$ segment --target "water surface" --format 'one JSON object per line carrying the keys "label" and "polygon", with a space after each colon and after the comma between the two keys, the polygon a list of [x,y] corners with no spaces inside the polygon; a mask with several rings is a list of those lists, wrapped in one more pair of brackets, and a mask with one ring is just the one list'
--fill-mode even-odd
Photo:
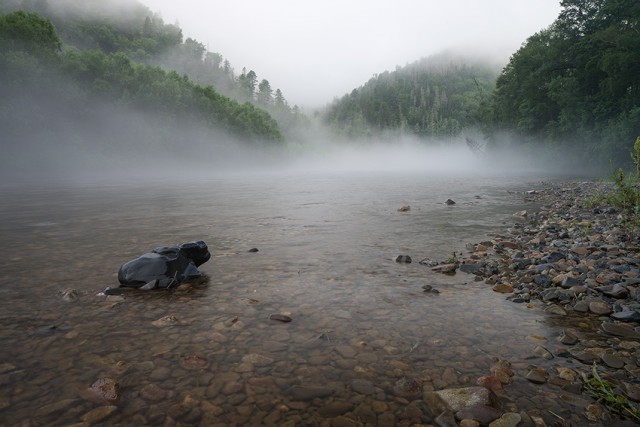
{"label": "water surface", "polygon": [[[9,425],[67,425],[81,421],[92,410],[105,404],[83,399],[83,390],[105,374],[118,380],[123,396],[105,424],[253,425],[258,424],[319,425],[323,419],[343,415],[321,409],[341,401],[346,416],[381,423],[391,417],[397,422],[429,422],[427,413],[406,411],[409,401],[393,392],[393,385],[403,377],[417,380],[425,390],[472,385],[480,375],[487,375],[494,357],[520,361],[530,356],[536,340],[555,339],[558,327],[540,309],[514,304],[463,272],[452,277],[436,274],[417,260],[444,260],[467,243],[486,240],[512,223],[511,213],[528,207],[519,193],[537,186],[527,178],[446,178],[417,174],[335,174],[329,175],[287,175],[231,176],[179,183],[32,188],[6,187],[1,190],[0,233],[5,247],[0,292],[2,302],[0,419]],[[116,272],[121,264],[158,246],[172,245],[197,239],[206,241],[214,257],[200,268],[210,279],[183,291],[129,292],[124,301],[108,301],[96,294],[108,286],[117,286]],[[546,404],[560,412],[572,409],[518,379],[509,389],[512,409],[525,410]],[[333,395],[307,401],[291,396],[293,386],[330,388]],[[287,313],[294,321],[285,324],[268,319],[271,313]],[[77,289],[80,298],[68,303],[60,295],[65,289]],[[153,322],[165,316],[176,316],[178,324],[158,327]],[[414,262],[405,266],[394,261],[398,254],[410,255]],[[427,283],[441,292],[427,295],[421,289]],[[353,387],[360,379],[372,389]],[[410,212],[397,212],[404,205],[411,205]],[[456,205],[442,203],[450,197]]]}

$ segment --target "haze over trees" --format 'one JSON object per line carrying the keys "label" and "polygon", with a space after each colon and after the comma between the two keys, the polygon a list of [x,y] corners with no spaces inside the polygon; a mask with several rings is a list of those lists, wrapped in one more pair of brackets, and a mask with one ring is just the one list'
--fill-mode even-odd
{"label": "haze over trees", "polygon": [[[206,145],[223,145],[232,139],[277,145],[284,141],[311,141],[315,137],[312,119],[307,118],[297,106],[291,107],[281,91],[248,67],[237,72],[227,59],[191,37],[185,40],[178,24],[168,24],[136,0],[0,0],[0,129],[4,140],[1,164],[19,168],[28,163],[46,169],[55,158],[59,169],[72,162],[69,152],[84,153],[84,159],[110,158],[114,152],[130,151],[130,158],[147,159],[158,147],[179,158]],[[408,134],[423,140],[446,141],[482,131],[487,144],[487,155],[501,149],[500,141],[507,138],[517,150],[541,150],[572,147],[572,156],[596,166],[627,163],[629,150],[640,133],[640,2],[633,0],[562,0],[562,12],[551,26],[529,37],[500,72],[500,66],[458,55],[438,54],[378,75],[335,101],[317,115],[330,131],[323,134],[344,142],[345,138],[373,138]]]}
{"label": "haze over trees", "polygon": [[441,54],[424,59],[391,72],[386,71],[373,77],[366,84],[337,100],[329,107],[325,115],[325,121],[336,130],[351,137],[368,136],[384,131],[395,130],[416,135],[420,137],[444,137],[459,136],[463,131],[480,126],[480,108],[486,103],[493,88],[498,71],[498,67],[469,60],[447,54]]}
{"label": "haze over trees", "polygon": [[640,3],[636,0],[562,0],[562,12],[551,26],[531,36],[513,56],[498,78],[491,108],[486,125],[495,133],[504,130],[510,131],[520,140],[548,144],[552,146],[572,144],[589,159],[604,162],[612,160],[617,164],[628,161],[633,142],[640,134]]}
{"label": "haze over trees", "polygon": [[[107,2],[104,10],[90,2],[66,1],[51,3],[46,1],[28,2],[3,1],[3,10],[25,6],[49,16],[51,20],[33,12],[16,11],[2,16],[2,59],[2,71],[14,79],[4,79],[5,91],[15,90],[14,97],[19,97],[32,89],[34,84],[40,88],[31,95],[45,95],[61,85],[72,86],[83,94],[85,98],[70,99],[71,90],[49,95],[74,103],[80,111],[98,102],[112,102],[114,108],[123,107],[133,108],[174,124],[182,119],[197,122],[234,136],[250,140],[279,141],[283,139],[278,125],[266,111],[247,102],[239,102],[221,94],[212,85],[199,85],[185,75],[140,62],[160,55],[179,45],[185,51],[191,44],[182,42],[182,31],[175,25],[164,25],[160,19],[139,3],[127,1]],[[49,40],[42,36],[42,27],[47,27]],[[4,116],[9,125],[17,122]]]}

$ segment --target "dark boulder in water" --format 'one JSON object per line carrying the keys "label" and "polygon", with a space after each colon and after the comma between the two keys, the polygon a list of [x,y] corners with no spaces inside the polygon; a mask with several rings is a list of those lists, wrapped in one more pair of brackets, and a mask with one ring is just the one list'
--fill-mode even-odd
{"label": "dark boulder in water", "polygon": [[118,279],[122,287],[130,287],[144,289],[169,288],[188,280],[203,276],[198,267],[210,259],[211,255],[205,242],[201,241],[184,243],[176,246],[159,247],[150,252],[143,255],[122,265],[118,272]]}

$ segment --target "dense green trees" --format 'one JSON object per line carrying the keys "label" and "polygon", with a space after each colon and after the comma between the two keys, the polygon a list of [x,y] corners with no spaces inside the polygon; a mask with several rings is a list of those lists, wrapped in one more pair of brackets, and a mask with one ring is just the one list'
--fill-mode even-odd
{"label": "dense green trees", "polygon": [[438,137],[459,135],[464,129],[479,126],[479,113],[481,104],[487,101],[488,94],[492,89],[498,70],[494,67],[478,64],[472,65],[446,55],[441,55],[425,59],[392,72],[385,72],[372,78],[363,86],[346,95],[332,104],[326,113],[325,120],[334,128],[350,136],[363,136],[385,130],[399,130],[421,136]]}
{"label": "dense green trees", "polygon": [[492,107],[492,130],[508,129],[515,132],[521,140],[545,141],[556,145],[569,142],[578,144],[581,151],[596,161],[608,160],[623,161],[628,158],[629,145],[640,133],[640,2],[633,0],[565,0],[561,2],[563,8],[557,20],[550,27],[535,34],[515,53],[497,80]]}
{"label": "dense green trees", "polygon": [[305,125],[305,118],[298,109],[276,105],[275,100],[259,88],[258,77],[256,71],[244,69],[238,76],[229,62],[221,54],[209,51],[205,45],[191,38],[183,39],[182,30],[176,25],[166,24],[162,19],[136,0],[113,0],[102,2],[90,2],[79,0],[0,0],[0,5],[5,4],[7,9],[22,9],[34,11],[51,20],[65,44],[84,50],[96,49],[108,54],[122,53],[133,61],[176,71],[180,75],[186,74],[192,81],[202,86],[212,86],[217,92],[242,104],[247,102],[265,110],[278,121],[280,129],[288,133],[293,129]]}
{"label": "dense green trees", "polygon": [[[282,141],[282,136],[276,122],[268,113],[248,103],[240,103],[221,95],[211,87],[204,88],[174,71],[168,72],[158,67],[132,62],[132,52],[145,52],[150,45],[157,47],[159,43],[147,43],[144,38],[129,37],[108,25],[91,26],[85,22],[68,22],[64,27],[69,37],[84,41],[89,50],[67,47],[62,52],[62,43],[53,24],[35,13],[17,11],[0,17],[0,72],[3,76],[0,92],[6,95],[0,102],[0,119],[6,124],[5,128],[12,126],[9,119],[15,120],[15,113],[11,112],[10,104],[22,96],[30,95],[37,105],[39,93],[77,104],[79,110],[90,108],[97,103],[111,102],[115,106],[132,107],[176,123],[183,119],[194,120],[243,138],[255,140]],[[143,31],[155,33],[154,39],[172,45],[181,44],[181,33],[177,27],[156,25],[152,19],[146,19],[143,25]],[[74,90],[53,94],[56,87],[74,85]],[[184,44],[184,49],[198,50],[197,44],[193,41]]]}

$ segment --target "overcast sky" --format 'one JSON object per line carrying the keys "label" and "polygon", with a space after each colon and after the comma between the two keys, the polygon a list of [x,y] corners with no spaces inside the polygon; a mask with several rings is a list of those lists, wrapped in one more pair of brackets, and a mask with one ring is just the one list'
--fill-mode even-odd
{"label": "overcast sky", "polygon": [[239,74],[243,67],[256,72],[259,80],[266,78],[274,90],[280,88],[290,105],[298,104],[308,110],[319,107],[363,84],[375,74],[394,69],[449,48],[471,50],[497,56],[506,63],[509,57],[529,36],[551,24],[560,12],[559,0],[245,0],[140,0],[154,12],[158,12],[166,23],[178,23],[183,30],[184,38],[191,37],[208,46],[208,50],[222,54]]}

